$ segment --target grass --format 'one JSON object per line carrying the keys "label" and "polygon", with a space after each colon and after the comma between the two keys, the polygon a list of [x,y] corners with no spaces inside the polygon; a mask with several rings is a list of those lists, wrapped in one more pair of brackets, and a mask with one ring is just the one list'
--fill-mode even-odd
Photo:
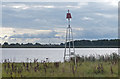
{"label": "grass", "polygon": [[110,55],[100,55],[96,56],[99,58],[97,58],[93,55],[94,56],[90,55],[89,57],[81,56],[76,56],[76,58],[77,64],[75,65],[73,61],[74,61],[75,57],[69,59],[72,61],[66,62],[62,62],[64,63],[58,62],[46,62],[48,61],[41,62],[37,62],[37,59],[35,59],[33,63],[29,62],[31,63],[26,62],[25,64],[24,62],[18,63],[14,63],[9,61],[9,58],[7,61],[7,59],[3,62],[2,67],[2,77],[118,77],[119,74],[120,76],[120,73],[117,72],[120,71],[120,68],[119,70],[118,66],[119,63],[120,64],[120,62],[118,63],[118,62],[119,55],[115,53],[114,53]]}
{"label": "grass", "polygon": [[0,79],[2,78],[2,64],[0,62]]}
{"label": "grass", "polygon": [[[8,63],[3,63],[2,66],[3,67],[2,70],[2,76],[5,77],[118,77],[118,63],[114,64],[108,61],[107,62],[103,61],[102,62],[98,61],[93,61],[95,62],[90,61],[86,61],[82,62],[78,61],[80,62],[77,62],[77,66],[75,66],[73,62],[69,62],[59,63],[61,62],[53,63],[45,63],[47,62],[41,63],[31,63],[31,66],[30,63],[25,63],[25,67],[23,63],[9,63],[9,67],[8,68]],[[98,73],[99,69],[96,68],[101,64],[102,64],[103,69],[103,73],[100,69],[100,73],[99,71]],[[111,73],[111,65],[112,67],[113,73]],[[13,69],[12,67],[13,64]]]}

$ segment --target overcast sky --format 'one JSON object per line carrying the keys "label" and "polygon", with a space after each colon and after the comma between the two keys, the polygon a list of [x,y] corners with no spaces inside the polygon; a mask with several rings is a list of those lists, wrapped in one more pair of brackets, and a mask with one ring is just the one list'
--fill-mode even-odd
{"label": "overcast sky", "polygon": [[111,39],[118,38],[118,2],[114,0],[113,0],[114,2],[68,2],[3,2],[2,7],[2,26],[0,29],[2,29],[2,33],[0,33],[0,39],[2,39],[1,43],[6,41],[10,43],[17,43],[15,42],[22,43],[37,43],[35,42],[44,43],[60,43],[65,41],[65,31],[67,27],[67,21],[65,17],[66,17],[67,10],[69,9],[72,15],[71,26],[73,29],[74,36],[74,40],[83,39],[104,39],[106,38]]}

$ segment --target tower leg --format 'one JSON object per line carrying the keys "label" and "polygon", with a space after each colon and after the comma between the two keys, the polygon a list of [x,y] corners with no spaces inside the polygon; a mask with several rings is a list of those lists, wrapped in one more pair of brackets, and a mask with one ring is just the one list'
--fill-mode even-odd
{"label": "tower leg", "polygon": [[67,41],[68,29],[66,29],[66,36],[65,45],[64,56],[64,63],[65,61],[66,55],[67,49],[66,51],[67,45]]}
{"label": "tower leg", "polygon": [[75,66],[76,64],[76,59],[75,50],[73,37],[72,27],[71,29],[71,33],[72,39],[73,49],[75,60]]}

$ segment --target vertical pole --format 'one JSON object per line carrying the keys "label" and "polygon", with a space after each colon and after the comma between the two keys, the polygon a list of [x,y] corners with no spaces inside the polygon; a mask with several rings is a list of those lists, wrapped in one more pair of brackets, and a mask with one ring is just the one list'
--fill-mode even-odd
{"label": "vertical pole", "polygon": [[64,57],[64,63],[65,61],[66,51],[67,43],[67,39],[68,31],[68,27],[66,31],[66,35],[65,46]]}
{"label": "vertical pole", "polygon": [[73,35],[72,28],[71,29],[71,34],[72,38],[73,48],[74,53],[75,51],[74,43],[73,39]]}
{"label": "vertical pole", "polygon": [[73,36],[72,28],[71,27],[71,32],[72,40],[73,48],[75,59],[75,67],[76,65],[76,60],[75,49],[74,45]]}
{"label": "vertical pole", "polygon": [[68,23],[69,33],[69,58],[71,53],[70,46],[70,19],[68,19]]}

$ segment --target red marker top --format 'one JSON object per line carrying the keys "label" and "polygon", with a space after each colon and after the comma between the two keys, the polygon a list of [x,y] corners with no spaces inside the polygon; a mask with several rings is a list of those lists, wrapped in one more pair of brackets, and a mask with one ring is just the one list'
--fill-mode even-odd
{"label": "red marker top", "polygon": [[71,19],[72,17],[71,18],[71,13],[69,13],[69,9],[66,17],[67,19]]}

